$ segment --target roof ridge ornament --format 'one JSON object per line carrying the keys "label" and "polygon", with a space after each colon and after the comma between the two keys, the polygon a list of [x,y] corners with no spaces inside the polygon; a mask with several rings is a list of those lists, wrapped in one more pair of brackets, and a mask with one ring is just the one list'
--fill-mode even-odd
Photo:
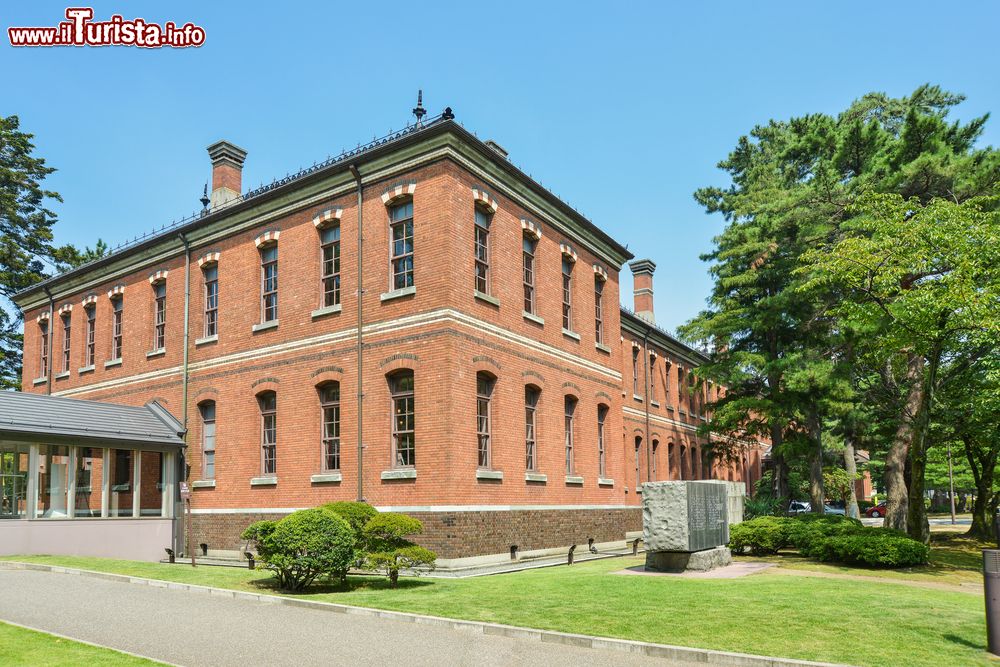
{"label": "roof ridge ornament", "polygon": [[418,95],[417,106],[411,110],[416,118],[416,125],[418,128],[422,126],[422,118],[427,114],[426,109],[422,105],[422,89],[418,89]]}

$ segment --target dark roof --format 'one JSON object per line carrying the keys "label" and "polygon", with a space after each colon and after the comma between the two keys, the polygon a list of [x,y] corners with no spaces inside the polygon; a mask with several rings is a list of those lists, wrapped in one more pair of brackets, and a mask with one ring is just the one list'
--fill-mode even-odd
{"label": "dark roof", "polygon": [[485,157],[523,181],[546,198],[566,215],[616,252],[630,260],[634,255],[630,251],[578,211],[528,175],[456,121],[449,107],[445,113],[428,120],[420,125],[409,125],[405,129],[380,138],[260,187],[250,190],[228,203],[204,213],[196,211],[191,216],[175,221],[159,230],[140,236],[113,249],[109,254],[45,279],[26,288],[13,295],[12,300],[19,304],[20,299],[59,282],[68,276],[79,274],[105,265],[127,253],[151,246],[165,238],[174,237],[203,225],[212,220],[258,204],[271,197],[301,186],[311,178],[317,178],[346,169],[353,164],[360,165],[367,161],[428,136],[449,131],[453,132]]}
{"label": "dark roof", "polygon": [[620,306],[622,326],[640,335],[648,331],[650,339],[666,349],[681,354],[686,354],[699,363],[707,363],[710,359],[706,353],[686,344],[655,324],[651,323],[637,315],[625,306]]}
{"label": "dark roof", "polygon": [[102,443],[106,446],[118,444],[159,449],[184,446],[183,425],[155,400],[141,407],[18,392],[0,392],[0,439],[64,444],[77,442]]}

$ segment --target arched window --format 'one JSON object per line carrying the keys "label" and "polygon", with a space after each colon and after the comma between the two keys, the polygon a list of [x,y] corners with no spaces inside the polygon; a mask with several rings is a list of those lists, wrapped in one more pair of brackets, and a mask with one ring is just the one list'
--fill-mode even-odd
{"label": "arched window", "polygon": [[652,442],[651,474],[652,481],[658,480],[658,467],[657,463],[658,459],[658,449],[659,441],[653,438]]}
{"label": "arched window", "polygon": [[522,259],[523,261],[523,268],[524,312],[531,314],[535,314],[536,303],[535,290],[535,252],[537,241],[536,239],[525,234],[522,241],[523,245]]}
{"label": "arched window", "polygon": [[39,321],[40,340],[40,359],[39,368],[40,370],[39,377],[44,377],[48,376],[49,348],[49,319],[44,319]]}
{"label": "arched window", "polygon": [[392,420],[391,430],[392,438],[392,458],[395,467],[415,467],[415,412],[414,389],[414,376],[412,370],[401,370],[389,376]]}
{"label": "arched window", "polygon": [[260,249],[261,267],[261,323],[273,322],[278,320],[278,248],[276,243],[271,243]]}
{"label": "arched window", "polygon": [[341,229],[339,223],[320,228],[321,258],[321,291],[322,295],[321,306],[325,308],[332,307],[340,304],[340,271]]}
{"label": "arched window", "polygon": [[490,469],[491,465],[491,409],[492,397],[495,380],[491,375],[480,371],[477,375],[477,437],[478,467],[484,469]]}
{"label": "arched window", "polygon": [[67,311],[61,317],[63,330],[62,335],[62,372],[69,373],[71,364],[71,312]]}
{"label": "arched window", "polygon": [[679,460],[678,471],[680,480],[685,480],[690,478],[689,470],[687,467],[688,452],[687,447],[682,443],[679,448]]}
{"label": "arched window", "polygon": [[600,275],[595,275],[595,287],[594,291],[595,297],[595,339],[597,344],[603,344],[604,340],[603,313],[603,292],[605,284],[605,279]]}
{"label": "arched window", "polygon": [[569,331],[573,331],[572,292],[572,275],[574,263],[569,257],[563,255],[562,262],[562,329]]}
{"label": "arched window", "polygon": [[573,475],[575,471],[574,440],[574,423],[577,400],[574,396],[566,396],[564,401],[565,429],[565,463],[567,475]]}
{"label": "arched window", "polygon": [[414,286],[414,248],[413,203],[411,199],[394,205],[389,208],[390,232],[390,273],[392,290],[398,290]]}
{"label": "arched window", "polygon": [[204,335],[206,338],[218,335],[218,264],[212,264],[207,266],[203,269],[204,291]]}
{"label": "arched window", "polygon": [[608,405],[598,405],[597,424],[598,460],[598,476],[601,478],[606,478],[606,459],[605,436],[605,423],[609,409]]}
{"label": "arched window", "polygon": [[216,403],[212,401],[205,401],[199,404],[202,429],[201,434],[202,458],[202,479],[211,480],[215,478],[216,427]]}
{"label": "arched window", "polygon": [[86,320],[86,338],[84,360],[84,367],[89,368],[93,367],[95,363],[96,306],[92,304],[85,308]]}
{"label": "arched window", "polygon": [[340,471],[340,386],[338,382],[331,382],[319,387],[319,394],[322,417],[321,430],[321,445],[322,467],[323,471]]}
{"label": "arched window", "polygon": [[154,320],[153,343],[153,351],[163,350],[165,346],[166,311],[166,280],[161,280],[153,284],[154,296]]}
{"label": "arched window", "polygon": [[276,474],[277,418],[276,411],[276,394],[272,390],[260,394],[258,398],[261,420],[261,471],[263,476],[272,476]]}
{"label": "arched window", "polygon": [[525,433],[526,455],[526,471],[537,471],[537,408],[541,392],[535,385],[527,385],[525,388]]}
{"label": "arched window", "polygon": [[639,356],[640,352],[639,347],[633,346],[632,351],[632,360],[633,382],[633,396],[639,396]]}
{"label": "arched window", "polygon": [[111,360],[121,360],[123,351],[123,297],[119,295],[117,298],[112,299],[113,318],[112,323],[112,337]]}
{"label": "arched window", "polygon": [[642,436],[636,436],[634,446],[635,479],[637,492],[641,489],[640,454],[642,443]]}
{"label": "arched window", "polygon": [[474,210],[474,251],[475,273],[475,291],[485,294],[490,294],[490,226],[492,219],[492,213],[482,205],[475,205]]}

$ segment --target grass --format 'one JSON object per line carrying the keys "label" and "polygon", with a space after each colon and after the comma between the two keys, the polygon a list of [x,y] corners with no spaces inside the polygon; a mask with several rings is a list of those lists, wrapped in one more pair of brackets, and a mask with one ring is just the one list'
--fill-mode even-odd
{"label": "grass", "polygon": [[88,664],[115,667],[135,667],[161,665],[161,663],[132,656],[109,649],[101,648],[36,631],[0,622],[0,663],[6,667],[50,667],[83,665]]}
{"label": "grass", "polygon": [[938,583],[959,586],[969,584],[981,585],[983,581],[982,572],[982,549],[996,547],[990,543],[980,542],[953,531],[932,533],[930,559],[927,565],[895,570],[857,567],[828,563],[821,563],[804,557],[793,551],[786,551],[777,556],[752,559],[773,562],[784,568],[824,573],[856,575],[922,582]]}
{"label": "grass", "polygon": [[[697,579],[662,576],[619,575],[614,572],[641,564],[641,559],[624,558],[461,580],[405,579],[397,590],[390,590],[381,578],[352,577],[346,590],[317,587],[303,597],[346,604],[579,633],[722,650],[870,666],[895,665],[991,665],[985,653],[985,628],[982,595],[884,583],[763,573],[739,579]],[[242,590],[274,592],[268,574],[241,569],[184,566],[76,557],[19,557],[14,559]],[[954,554],[945,558],[967,566],[967,557]]]}

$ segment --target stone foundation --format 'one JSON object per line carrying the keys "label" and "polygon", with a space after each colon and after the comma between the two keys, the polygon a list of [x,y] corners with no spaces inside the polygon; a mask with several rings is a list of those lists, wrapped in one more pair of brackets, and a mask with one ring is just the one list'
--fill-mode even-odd
{"label": "stone foundation", "polygon": [[681,572],[687,570],[706,571],[732,564],[732,558],[730,548],[722,546],[710,549],[693,552],[646,552],[645,569],[663,572]]}
{"label": "stone foundation", "polygon": [[[406,512],[424,523],[424,533],[414,538],[417,543],[436,552],[441,559],[452,559],[499,554],[509,554],[512,546],[516,546],[519,553],[577,545],[586,546],[591,538],[597,544],[623,541],[628,533],[642,530],[641,508],[616,509],[515,510],[448,512]],[[246,543],[238,537],[246,527],[255,521],[280,519],[284,514],[258,513],[235,514],[196,514],[192,516],[195,544],[207,543],[212,551],[239,551]]]}

